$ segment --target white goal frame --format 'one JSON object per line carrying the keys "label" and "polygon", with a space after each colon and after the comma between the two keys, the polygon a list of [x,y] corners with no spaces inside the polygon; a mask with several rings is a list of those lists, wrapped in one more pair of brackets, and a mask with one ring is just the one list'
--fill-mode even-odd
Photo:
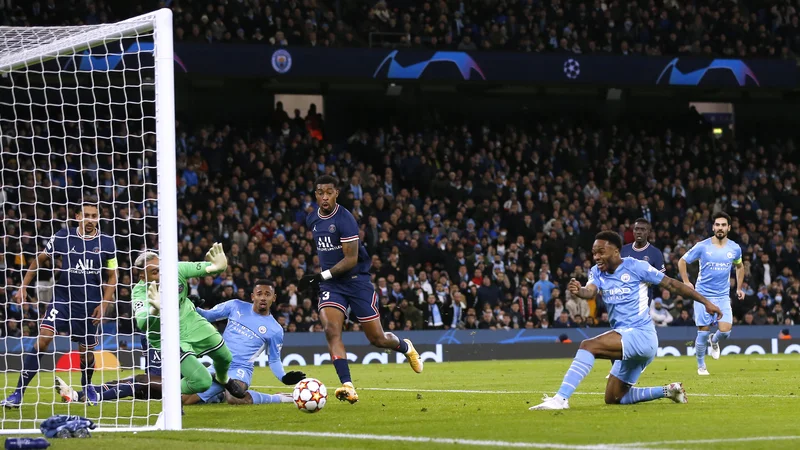
{"label": "white goal frame", "polygon": [[[160,290],[172,295],[162,295],[162,299],[177,299],[178,287],[177,263],[178,259],[177,224],[175,220],[177,213],[177,192],[174,175],[176,168],[175,137],[175,107],[172,10],[165,8],[117,23],[82,27],[0,27],[0,31],[13,38],[15,34],[20,38],[15,42],[19,47],[12,52],[8,45],[0,50],[0,75],[5,76],[9,73],[59,57],[71,55],[100,45],[152,31],[154,36],[155,98],[157,156],[158,234],[160,262]],[[164,301],[161,308],[162,378],[162,411],[155,424],[141,427],[98,427],[97,431],[119,431],[182,430],[180,383],[179,307],[177,301]],[[38,30],[65,31],[65,37],[37,45],[25,40],[22,34]],[[39,428],[25,429],[0,429],[0,434],[13,434],[40,433]]]}

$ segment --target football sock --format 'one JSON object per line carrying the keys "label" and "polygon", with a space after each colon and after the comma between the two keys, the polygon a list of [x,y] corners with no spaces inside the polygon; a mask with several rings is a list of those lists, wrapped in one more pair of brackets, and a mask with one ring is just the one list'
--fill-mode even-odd
{"label": "football sock", "polygon": [[583,379],[588,375],[592,368],[596,358],[588,351],[579,348],[574,359],[563,380],[560,388],[556,394],[565,399],[569,399]]}
{"label": "football sock", "polygon": [[405,354],[408,352],[409,348],[407,343],[402,339],[397,338],[399,339],[399,344],[395,349],[396,351],[400,353]]}
{"label": "football sock", "polygon": [[24,394],[27,387],[38,372],[40,366],[39,355],[38,353],[27,353],[23,360],[22,371],[17,386],[17,390]]}
{"label": "football sock", "polygon": [[620,400],[620,404],[631,404],[649,401],[666,397],[668,388],[666,387],[659,387],[641,388],[631,387],[629,391]]}
{"label": "football sock", "polygon": [[349,382],[352,382],[347,358],[338,358],[334,357],[333,364],[336,370],[338,376],[342,384]]}
{"label": "football sock", "polygon": [[706,367],[704,358],[705,358],[708,341],[709,331],[698,331],[695,345],[698,368],[702,368]]}
{"label": "football sock", "polygon": [[[276,394],[266,394],[251,390],[248,390],[253,400],[253,404],[262,404],[281,403],[283,396]],[[289,401],[287,396],[287,402]]]}
{"label": "football sock", "polygon": [[[98,393],[99,401],[106,401],[134,396],[134,388],[132,384],[123,384],[121,383],[115,386],[104,385],[100,386],[95,386],[95,389]],[[79,399],[85,399],[85,392],[79,392]]]}
{"label": "football sock", "polygon": [[723,340],[728,339],[731,333],[730,331],[726,332],[722,332],[718,329],[712,336],[711,341],[712,339],[712,343],[717,343],[721,340]]}
{"label": "football sock", "polygon": [[93,376],[95,365],[95,360],[93,352],[90,350],[88,350],[86,356],[86,363],[81,362],[81,386],[85,387],[90,384]]}

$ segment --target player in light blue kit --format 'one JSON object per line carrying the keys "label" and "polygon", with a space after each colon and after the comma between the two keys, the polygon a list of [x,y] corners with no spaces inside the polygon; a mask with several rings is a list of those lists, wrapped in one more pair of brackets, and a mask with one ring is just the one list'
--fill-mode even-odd
{"label": "player in light blue kit", "polygon": [[544,396],[543,403],[529,408],[533,410],[553,410],[570,408],[568,400],[580,383],[590,373],[596,358],[616,360],[606,386],[605,404],[631,404],[663,398],[668,398],[678,403],[687,403],[686,395],[681,382],[675,382],[665,386],[642,388],[634,387],[644,369],[656,356],[658,340],[655,328],[649,313],[648,300],[648,285],[657,285],[674,293],[705,304],[710,313],[721,314],[719,308],[697,292],[676,280],[666,276],[646,262],[630,258],[621,258],[622,238],[616,232],[604,231],[597,234],[592,250],[593,258],[596,264],[591,268],[586,288],[573,278],[567,287],[572,294],[585,299],[593,298],[600,291],[607,306],[612,330],[582,342],[557,394],[553,397]]}
{"label": "player in light blue kit", "polygon": [[232,355],[232,361],[228,374],[238,392],[232,392],[225,396],[225,387],[215,381],[207,391],[197,394],[183,395],[182,400],[185,405],[203,402],[208,403],[217,403],[226,397],[229,404],[256,404],[290,402],[292,397],[278,394],[274,395],[265,394],[248,389],[252,379],[255,359],[266,349],[268,352],[269,366],[273,374],[286,385],[294,385],[306,377],[303,372],[295,371],[285,373],[282,364],[281,351],[284,333],[282,328],[270,313],[271,306],[275,299],[274,285],[268,280],[257,280],[251,295],[253,304],[234,299],[220,304],[209,310],[196,309],[198,313],[212,323],[224,319],[228,321],[223,337]]}
{"label": "player in light blue kit", "polygon": [[710,328],[716,321],[703,305],[694,303],[694,318],[698,331],[695,345],[698,368],[698,375],[709,375],[705,362],[705,354],[709,343],[711,347],[711,357],[719,360],[720,352],[719,340],[728,338],[731,334],[733,317],[730,299],[730,271],[732,265],[736,267],[737,297],[742,301],[745,295],[742,288],[745,273],[740,245],[726,238],[730,230],[731,217],[722,211],[713,215],[713,236],[696,244],[679,260],[679,272],[684,283],[688,286],[694,288],[688,277],[687,264],[700,260],[700,265],[696,285],[697,291],[711,300],[722,312],[722,316],[718,323],[718,330],[710,337]]}

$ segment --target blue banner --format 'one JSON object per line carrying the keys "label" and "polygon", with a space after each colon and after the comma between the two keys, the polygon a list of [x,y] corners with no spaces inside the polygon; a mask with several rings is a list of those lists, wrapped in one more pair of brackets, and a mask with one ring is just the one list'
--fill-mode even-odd
{"label": "blue banner", "polygon": [[239,76],[360,82],[383,80],[467,82],[478,83],[509,83],[571,85],[601,85],[613,87],[635,87],[658,86],[733,88],[793,88],[798,85],[798,71],[794,61],[758,59],[716,59],[689,57],[657,57],[606,55],[579,55],[568,53],[471,52],[369,49],[337,49],[294,47],[282,48],[248,45],[175,44],[176,71],[210,76]]}

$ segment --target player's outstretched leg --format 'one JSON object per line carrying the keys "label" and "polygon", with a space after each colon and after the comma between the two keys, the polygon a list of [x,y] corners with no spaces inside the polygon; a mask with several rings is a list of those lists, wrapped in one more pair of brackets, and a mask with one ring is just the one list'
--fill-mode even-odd
{"label": "player's outstretched leg", "polygon": [[255,404],[267,404],[290,403],[294,401],[291,394],[268,394],[259,392],[252,390],[247,390],[245,396],[240,399],[229,394],[225,396],[227,403],[232,405]]}
{"label": "player's outstretched leg", "polygon": [[197,358],[194,354],[184,353],[180,364],[182,377],[181,384],[181,394],[189,395],[206,391],[212,386],[212,376],[201,362]]}
{"label": "player's outstretched leg", "polygon": [[706,353],[709,340],[710,331],[708,329],[708,325],[703,327],[699,327],[695,344],[696,356],[698,369],[697,371],[698,375],[710,375],[706,367],[705,360]]}
{"label": "player's outstretched leg", "polygon": [[[135,396],[134,376],[126,379],[112,381],[103,385],[91,386],[96,396],[96,401],[108,401]],[[64,402],[72,402],[85,401],[87,398],[87,391],[76,391],[71,387],[60,377],[55,376],[55,389]]]}
{"label": "player's outstretched leg", "polygon": [[21,404],[24,393],[27,387],[39,371],[40,365],[40,351],[48,348],[53,339],[54,331],[49,328],[42,327],[40,330],[40,336],[30,350],[23,359],[22,364],[22,370],[15,390],[10,396],[3,400],[0,404],[7,408],[18,408]]}
{"label": "player's outstretched leg", "polygon": [[423,363],[418,353],[409,339],[401,339],[392,333],[388,332],[384,332],[380,320],[377,318],[370,321],[361,323],[362,329],[372,345],[379,348],[390,349],[401,353],[405,355],[412,369],[417,373],[423,372]]}
{"label": "player's outstretched leg", "polygon": [[326,338],[333,363],[342,386],[336,389],[335,393],[335,397],[341,401],[347,401],[352,404],[358,402],[358,395],[353,385],[345,348],[341,338],[341,334],[345,316],[342,308],[331,306],[320,308],[320,320],[325,332]]}

